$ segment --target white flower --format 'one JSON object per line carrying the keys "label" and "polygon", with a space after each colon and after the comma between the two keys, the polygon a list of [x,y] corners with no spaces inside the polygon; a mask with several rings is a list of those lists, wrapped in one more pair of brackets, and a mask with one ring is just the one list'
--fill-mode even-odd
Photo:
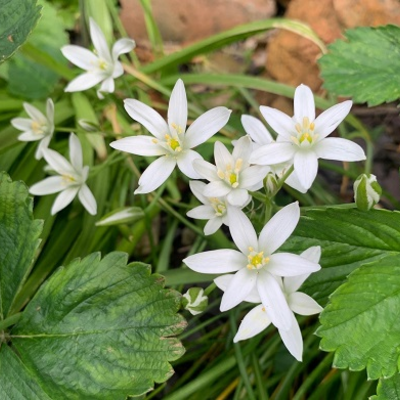
{"label": "white flower", "polygon": [[[261,147],[275,142],[270,133],[262,122],[258,119],[250,115],[242,115],[241,120],[244,130],[251,138],[253,142],[253,152]],[[267,178],[267,185],[275,180],[271,174],[275,174],[279,178],[281,178],[294,162],[288,162],[279,164],[271,165]],[[294,170],[285,181],[286,184],[303,193],[305,193],[307,190],[303,188]],[[270,187],[270,192],[274,191],[274,187]]]}
{"label": "white flower", "polygon": [[30,189],[30,193],[34,195],[46,195],[61,192],[57,197],[52,207],[51,214],[53,215],[68,206],[77,194],[81,203],[91,215],[97,214],[97,203],[92,193],[86,184],[89,170],[89,166],[83,166],[82,151],[80,141],[72,132],[69,139],[69,153],[71,162],[67,161],[62,155],[51,149],[47,149],[43,151],[44,158],[52,169],[60,175],[49,177],[33,185]]}
{"label": "white flower", "polygon": [[72,80],[65,89],[66,92],[84,91],[102,82],[100,89],[97,92],[99,98],[103,98],[100,92],[106,92],[110,93],[114,92],[114,79],[120,77],[123,73],[123,69],[122,64],[118,61],[118,57],[122,54],[130,52],[135,46],[135,42],[131,39],[124,38],[117,41],[113,46],[111,53],[103,33],[99,27],[91,17],[90,19],[90,35],[96,52],[92,52],[85,48],[75,45],[68,45],[61,48],[62,53],[70,62],[87,71],[87,72]]}
{"label": "white flower", "polygon": [[143,173],[139,181],[139,186],[135,193],[148,193],[158,188],[169,177],[176,165],[188,178],[199,179],[200,175],[194,170],[192,164],[195,159],[202,159],[199,153],[191,149],[203,143],[221,129],[228,121],[231,111],[225,107],[216,107],[208,111],[196,119],[187,130],[187,102],[185,88],[183,82],[180,78],[176,83],[170,98],[168,110],[168,125],[158,112],[138,100],[130,99],[125,100],[125,109],[131,117],[141,123],[155,138],[142,135],[120,139],[109,144],[115,149],[142,156],[162,156],[152,163]]}
{"label": "white flower", "polygon": [[193,255],[183,261],[188,267],[197,272],[213,274],[236,272],[230,282],[222,298],[220,309],[224,311],[231,309],[246,299],[255,290],[258,294],[273,324],[280,329],[289,330],[293,323],[292,312],[289,307],[282,289],[279,276],[294,276],[314,272],[320,269],[319,264],[308,260],[300,256],[287,253],[274,253],[289,237],[297,225],[300,215],[300,210],[297,202],[284,207],[265,225],[258,238],[250,221],[243,212],[235,208],[228,208],[231,235],[239,251],[229,249],[225,250],[215,250]]}
{"label": "white flower", "polygon": [[204,178],[210,181],[205,188],[203,194],[207,197],[221,197],[226,196],[227,201],[232,205],[238,207],[242,207],[249,202],[250,196],[247,190],[257,190],[262,187],[263,181],[270,167],[250,166],[249,159],[252,149],[252,144],[251,140],[247,135],[236,141],[232,155],[221,142],[217,141],[214,147],[214,155],[216,166],[204,160],[195,160],[193,165],[196,171]]}
{"label": "white flower", "polygon": [[201,313],[205,311],[208,305],[208,297],[204,293],[204,289],[197,287],[191,287],[182,297],[182,304],[183,308],[189,311],[192,315],[196,315]]}
{"label": "white flower", "polygon": [[[302,275],[284,278],[281,287],[289,307],[294,312],[300,315],[312,315],[321,312],[322,308],[309,296],[303,293],[297,291],[310,274]],[[251,338],[264,330],[272,323],[263,304],[260,304],[254,308],[244,317],[234,338],[234,342]],[[289,330],[278,329],[280,335],[285,345],[291,354],[298,360],[302,361],[303,343],[300,329],[296,319],[292,312],[292,324]],[[318,264],[320,258],[321,250],[320,246],[315,246],[308,249],[301,254],[301,257]],[[225,291],[233,277],[230,273],[215,279],[215,282],[220,289]],[[260,303],[261,299],[256,290],[254,291],[244,300],[253,303]]]}
{"label": "white flower", "polygon": [[28,103],[23,104],[25,110],[30,118],[15,118],[11,120],[11,123],[15,128],[24,132],[18,136],[18,140],[23,141],[40,141],[35,154],[35,158],[39,160],[43,157],[43,150],[47,149],[52,137],[54,130],[54,102],[49,98],[46,105],[46,116],[35,107]]}
{"label": "white flower", "polygon": [[[227,211],[229,205],[225,197],[207,197],[203,194],[206,184],[200,181],[190,181],[189,184],[191,190],[195,196],[203,205],[198,206],[188,212],[187,216],[191,218],[198,219],[208,220],[204,228],[205,235],[210,235],[216,232],[220,228],[222,224],[229,226],[229,221]],[[248,204],[247,202],[244,206]]]}
{"label": "white flower", "polygon": [[280,111],[269,107],[261,106],[260,110],[267,122],[278,133],[277,142],[265,145],[254,151],[250,159],[253,164],[268,165],[278,164],[290,161],[294,166],[294,170],[302,187],[308,190],[311,186],[317,174],[319,158],[330,160],[345,161],[360,161],[366,158],[364,151],[359,145],[343,138],[327,138],[336,128],[348,114],[352,105],[351,101],[345,101],[330,108],[315,118],[315,108],[313,95],[309,87],[301,85],[295,90],[294,105],[294,114],[293,119]]}

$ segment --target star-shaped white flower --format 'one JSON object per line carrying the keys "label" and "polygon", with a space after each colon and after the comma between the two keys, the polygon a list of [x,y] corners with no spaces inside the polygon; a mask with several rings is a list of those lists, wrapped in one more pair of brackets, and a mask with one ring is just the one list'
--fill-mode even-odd
{"label": "star-shaped white flower", "polygon": [[11,120],[11,124],[17,129],[24,132],[18,136],[18,140],[23,141],[40,141],[35,154],[35,158],[39,160],[43,157],[43,150],[47,149],[52,137],[54,130],[54,102],[49,98],[46,105],[46,117],[40,110],[28,103],[24,103],[23,105],[26,112],[30,118],[15,118]]}
{"label": "star-shaped white flower", "polygon": [[46,195],[61,192],[57,197],[52,207],[51,214],[55,214],[69,205],[77,194],[81,203],[91,215],[97,214],[97,203],[92,193],[86,184],[89,171],[89,166],[83,166],[82,151],[80,141],[72,132],[69,139],[69,153],[71,162],[67,161],[64,157],[55,151],[50,149],[45,149],[43,152],[44,157],[51,169],[55,171],[58,175],[49,177],[31,186],[30,193],[34,195]]}
{"label": "star-shaped white flower", "polygon": [[[200,181],[190,181],[189,184],[191,190],[197,199],[203,204],[194,208],[187,213],[188,217],[196,219],[208,220],[204,228],[205,235],[210,235],[216,232],[220,228],[222,224],[229,226],[229,221],[227,212],[229,205],[225,197],[207,197],[203,194],[206,184]],[[247,202],[244,206],[248,204]]]}
{"label": "star-shaped white flower", "polygon": [[227,201],[232,205],[236,207],[242,207],[249,202],[251,197],[248,192],[260,189],[264,178],[270,169],[269,167],[251,166],[248,160],[251,154],[252,148],[252,144],[251,140],[247,135],[236,141],[232,155],[221,142],[217,141],[214,147],[214,155],[216,166],[204,160],[195,160],[193,165],[195,169],[201,177],[210,181],[205,188],[203,194],[207,197],[221,197],[226,196]]}
{"label": "star-shaped white flower", "polygon": [[230,230],[233,240],[240,251],[234,250],[215,250],[193,255],[183,261],[188,267],[197,272],[213,274],[236,272],[233,277],[222,298],[220,309],[224,311],[231,309],[247,298],[252,292],[256,290],[274,325],[280,329],[289,330],[293,323],[292,312],[289,307],[279,281],[280,277],[294,276],[314,272],[320,269],[320,265],[297,255],[286,253],[274,253],[284,243],[294,230],[299,220],[300,210],[297,202],[285,207],[272,217],[262,230],[258,238],[250,221],[243,212],[235,208],[228,208],[230,226]]}
{"label": "star-shaped white flower", "polygon": [[345,118],[351,109],[352,102],[348,100],[331,107],[315,118],[315,107],[313,95],[309,87],[301,85],[295,90],[294,105],[294,116],[291,118],[282,112],[270,107],[261,106],[260,110],[267,122],[278,133],[277,142],[265,145],[254,151],[250,159],[251,163],[262,165],[270,165],[291,162],[294,166],[294,170],[301,185],[306,191],[310,188],[317,174],[319,158],[330,160],[345,161],[360,161],[366,158],[364,151],[359,145],[349,140],[341,138],[327,138]]}
{"label": "star-shaped white flower", "polygon": [[[297,291],[310,274],[288,277],[278,281],[281,285],[282,290],[284,294],[289,307],[292,311],[292,324],[289,330],[279,329],[278,330],[283,342],[291,354],[298,360],[302,361],[303,343],[300,328],[296,319],[293,314],[294,312],[300,315],[311,315],[316,314],[322,311],[322,307],[309,296]],[[266,309],[262,303],[254,308],[244,317],[234,338],[234,342],[248,339],[256,335],[264,330],[271,324],[271,320]],[[312,262],[319,263],[321,253],[321,249],[318,245],[307,249],[300,256]],[[215,279],[215,282],[221,290],[225,291],[229,285],[234,275],[227,274]],[[244,300],[253,303],[260,303],[261,299],[256,289]]]}
{"label": "star-shaped white flower", "polygon": [[97,92],[99,98],[103,98],[101,92],[113,93],[115,88],[114,84],[114,80],[123,74],[123,69],[122,64],[118,61],[118,57],[122,54],[128,53],[135,47],[135,43],[132,39],[124,38],[117,41],[113,46],[111,52],[103,33],[99,27],[91,17],[90,20],[90,36],[96,52],[92,52],[85,48],[75,45],[67,45],[62,47],[61,51],[68,60],[77,66],[87,71],[87,72],[72,80],[65,89],[66,92],[84,91],[102,82],[100,89]]}
{"label": "star-shaped white flower", "polygon": [[185,88],[183,82],[180,78],[174,86],[169,103],[168,112],[168,125],[158,112],[138,100],[130,99],[125,100],[125,109],[132,118],[142,124],[154,137],[142,135],[124,138],[109,144],[115,149],[142,156],[162,156],[152,163],[143,173],[139,181],[139,186],[134,193],[148,193],[158,188],[170,176],[176,165],[187,176],[192,179],[200,179],[201,177],[193,168],[193,160],[202,159],[201,155],[192,149],[206,141],[221,129],[228,121],[231,111],[225,107],[216,107],[199,116],[186,130],[187,120],[187,102]]}

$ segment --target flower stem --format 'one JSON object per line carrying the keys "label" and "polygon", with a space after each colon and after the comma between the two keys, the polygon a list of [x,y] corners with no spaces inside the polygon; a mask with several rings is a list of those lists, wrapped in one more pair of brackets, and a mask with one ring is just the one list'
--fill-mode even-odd
{"label": "flower stem", "polygon": [[22,312],[20,312],[15,314],[1,321],[0,322],[0,331],[5,329],[17,323],[21,317],[22,316]]}
{"label": "flower stem", "polygon": [[278,180],[276,189],[273,198],[282,187],[285,181],[291,174],[294,170],[294,166],[292,164],[290,167],[279,180]]}

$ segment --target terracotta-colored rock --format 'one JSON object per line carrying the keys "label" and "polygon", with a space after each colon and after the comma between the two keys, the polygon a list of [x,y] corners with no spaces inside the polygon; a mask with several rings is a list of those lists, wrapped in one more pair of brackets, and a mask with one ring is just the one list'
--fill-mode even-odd
{"label": "terracotta-colored rock", "polygon": [[[374,26],[391,23],[400,24],[400,2],[396,0],[292,0],[289,4],[285,17],[302,21],[309,25],[327,45],[340,37],[345,29],[357,26]],[[319,69],[316,62],[321,53],[320,49],[311,41],[289,31],[281,30],[270,40],[266,65],[268,75],[277,81],[296,86],[303,83],[311,87],[313,91],[319,91],[322,82],[319,76]]]}
{"label": "terracotta-colored rock", "polygon": [[[153,14],[164,41],[184,43],[192,42],[231,28],[238,25],[257,20],[266,19],[276,14],[276,4],[274,0],[159,0],[152,0],[152,6]],[[137,41],[147,40],[148,38],[142,9],[138,0],[121,0],[121,19],[129,35]]]}

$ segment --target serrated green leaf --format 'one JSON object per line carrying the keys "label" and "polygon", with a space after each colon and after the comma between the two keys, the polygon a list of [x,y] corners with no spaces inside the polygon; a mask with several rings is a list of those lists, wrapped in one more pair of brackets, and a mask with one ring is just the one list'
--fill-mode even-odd
{"label": "serrated green leaf", "polygon": [[34,203],[28,193],[28,189],[23,182],[12,182],[8,175],[3,172],[0,175],[0,241],[1,245],[0,258],[0,320],[6,318],[9,313],[12,303],[25,280],[30,270],[34,256],[39,244],[39,237],[42,230],[42,221],[33,219],[32,204]]}
{"label": "serrated green leaf", "polygon": [[347,40],[338,40],[329,46],[329,53],[320,58],[319,62],[321,69],[321,74],[324,80],[324,87],[329,91],[338,95],[352,97],[354,102],[359,103],[367,102],[371,107],[382,103],[396,100],[400,98],[400,78],[399,74],[400,66],[400,28],[392,25],[374,28],[360,27],[346,31],[345,36]]}
{"label": "serrated green leaf", "polygon": [[400,213],[383,210],[372,210],[365,212],[355,209],[327,209],[325,210],[309,210],[304,213],[296,230],[287,243],[283,246],[282,250],[299,253],[311,246],[318,245],[322,246],[322,253],[321,262],[322,270],[311,275],[301,289],[316,299],[321,305],[325,305],[329,295],[343,283],[351,272],[365,264],[392,254],[400,254]]}
{"label": "serrated green leaf", "polygon": [[[59,79],[59,75],[51,69],[39,63],[34,59],[27,57],[24,53],[24,46],[21,50],[9,63],[8,72],[9,91],[14,95],[32,99],[39,99],[47,97],[52,91],[55,85]],[[60,50],[62,46],[68,43],[68,37],[64,29],[64,25],[62,19],[58,16],[55,8],[49,3],[43,0],[39,0],[43,7],[43,15],[35,30],[26,43],[43,51],[49,58],[66,65],[67,61],[63,56]]]}
{"label": "serrated green leaf", "polygon": [[374,379],[391,377],[398,371],[400,350],[400,326],[399,322],[400,310],[400,255],[392,255],[385,258],[363,266],[350,275],[347,282],[337,289],[330,299],[330,303],[320,315],[321,326],[317,331],[318,336],[322,337],[320,346],[322,350],[335,352],[333,365],[338,368],[348,368],[352,370],[361,370],[366,368],[369,379]]}
{"label": "serrated green leaf", "polygon": [[150,390],[155,382],[165,382],[174,372],[169,362],[180,357],[185,352],[180,342],[173,336],[181,332],[185,325],[183,318],[176,313],[180,305],[180,296],[176,291],[163,289],[163,278],[158,275],[150,275],[150,267],[141,263],[126,264],[127,254],[114,252],[101,259],[99,254],[92,254],[82,260],[74,260],[67,268],[61,268],[41,288],[25,310],[21,319],[11,333],[11,342],[22,362],[35,377],[39,384],[52,399],[124,399],[129,395],[139,395]]}
{"label": "serrated green leaf", "polygon": [[31,374],[21,362],[15,353],[7,346],[3,345],[0,349],[0,394],[2,400],[52,400],[47,395],[40,387]]}
{"label": "serrated green leaf", "polygon": [[40,16],[41,7],[38,6],[36,1],[32,0],[0,0],[0,64],[8,58],[24,43],[36,24]]}
{"label": "serrated green leaf", "polygon": [[370,400],[400,400],[400,375],[396,373],[392,378],[386,379],[381,379],[378,384],[377,389],[377,395],[370,397]]}

